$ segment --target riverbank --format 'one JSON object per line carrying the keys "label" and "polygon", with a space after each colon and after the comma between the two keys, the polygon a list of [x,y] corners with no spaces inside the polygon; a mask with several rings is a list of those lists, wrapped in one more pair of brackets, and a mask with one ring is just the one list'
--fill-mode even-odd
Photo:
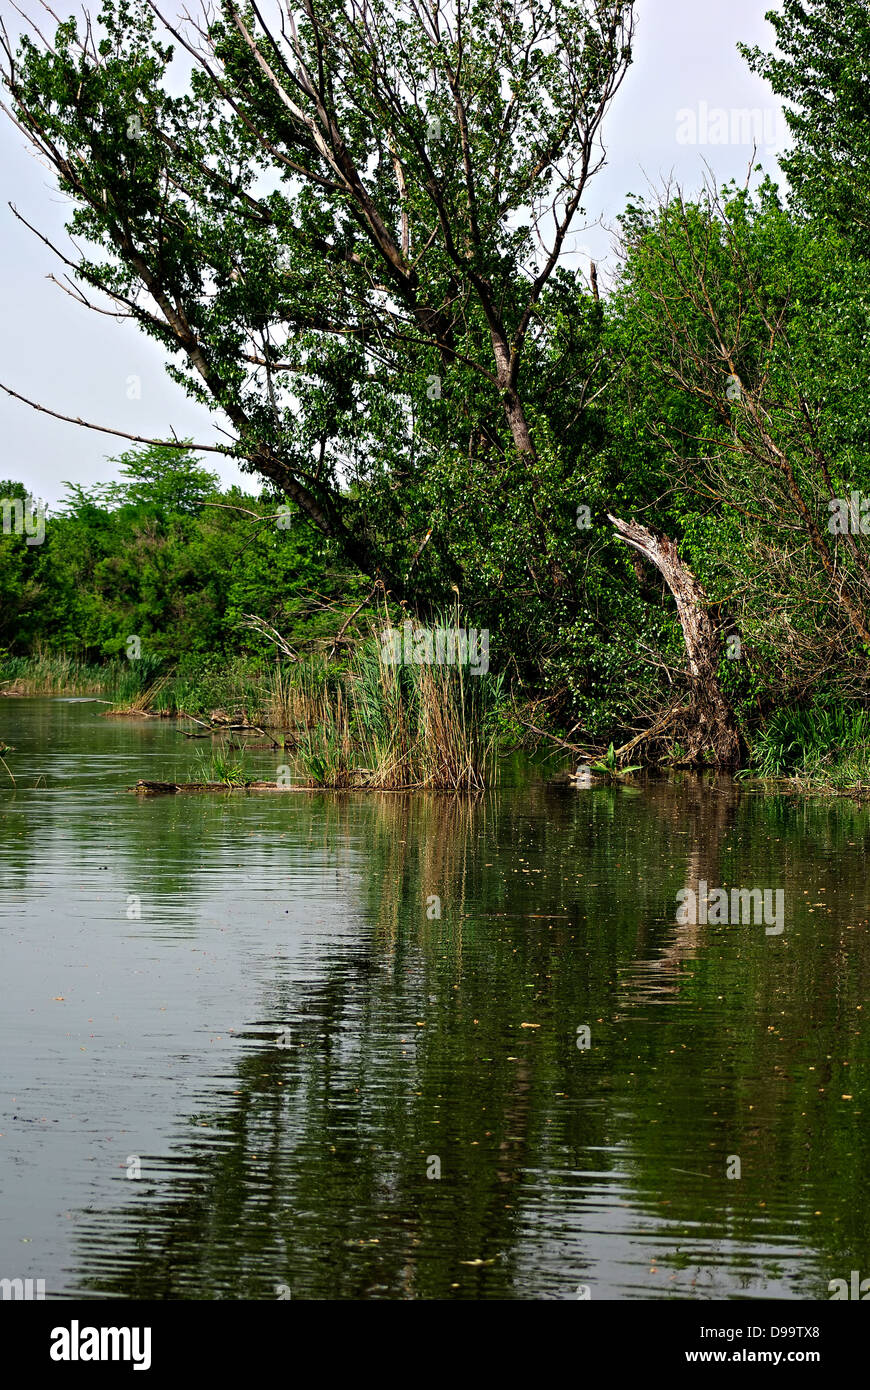
{"label": "riverbank", "polygon": [[[501,675],[473,675],[457,666],[386,664],[378,642],[363,642],[334,660],[326,653],[293,662],[234,657],[191,656],[169,670],[146,658],[91,664],[56,654],[0,658],[0,697],[52,696],[90,697],[103,703],[106,718],[141,717],[190,720],[190,737],[260,734],[260,747],[295,756],[310,786],[478,790],[497,781],[500,761],[521,746],[527,751],[563,751],[573,767],[587,765],[603,771],[602,750],[586,744],[574,730],[572,743],[508,691]],[[870,798],[870,712],[819,699],[803,710],[776,710],[746,730],[747,766],[736,775],[743,782],[799,793]],[[611,770],[625,774],[625,762],[664,771],[680,765],[680,745],[660,742],[633,750],[631,740]],[[244,777],[229,755],[240,750],[230,742],[211,749],[200,781],[225,786]]]}
{"label": "riverbank", "polygon": [[[101,667],[86,666],[66,657],[7,658],[0,666],[0,694],[7,697],[45,695],[90,696],[105,702],[105,717],[135,716],[189,719],[202,736],[234,730],[261,733],[269,747],[293,752],[303,775],[312,785],[338,788],[356,786],[385,789],[480,790],[498,780],[498,754],[518,738],[500,675],[473,672],[469,664],[391,664],[377,640],[360,642],[336,661],[321,655],[291,662],[193,658],[168,671],[145,661],[111,662]],[[210,750],[199,781],[241,783],[245,772],[225,747]]]}

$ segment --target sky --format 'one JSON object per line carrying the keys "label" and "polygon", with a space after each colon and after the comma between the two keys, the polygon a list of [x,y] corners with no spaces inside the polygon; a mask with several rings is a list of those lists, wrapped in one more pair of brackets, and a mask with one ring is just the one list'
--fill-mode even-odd
{"label": "sky", "polygon": [[[603,282],[615,263],[612,232],[630,193],[648,195],[669,180],[691,195],[710,174],[718,185],[732,178],[745,182],[756,140],[755,162],[777,176],[777,156],[786,143],[780,106],[764,82],[752,74],[737,50],[738,41],[772,49],[774,32],[764,16],[777,0],[638,0],[635,58],[603,129],[608,162],[588,187],[585,223],[579,223],[572,250],[596,259]],[[50,250],[13,217],[7,203],[63,249],[68,206],[19,133],[0,112],[0,324],[0,383],[60,413],[147,437],[189,437],[202,444],[222,442],[213,418],[165,374],[163,351],[132,324],[101,316],[75,303],[46,277],[63,269]],[[127,441],[54,420],[0,393],[0,478],[20,480],[50,507],[62,498],[67,480],[83,486],[117,479],[120,470],[110,458],[134,446]],[[255,492],[256,481],[220,455],[205,454],[204,461],[227,485],[236,482]],[[43,25],[45,15],[37,0],[18,0],[23,11]],[[0,11],[10,23],[9,0],[0,0]]]}

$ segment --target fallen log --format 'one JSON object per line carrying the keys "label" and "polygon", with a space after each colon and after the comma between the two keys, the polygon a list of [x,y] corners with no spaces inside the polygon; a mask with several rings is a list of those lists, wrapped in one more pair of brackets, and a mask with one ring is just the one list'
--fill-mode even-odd
{"label": "fallen log", "polygon": [[154,795],[199,792],[215,792],[268,791],[282,793],[318,790],[318,788],[299,785],[285,785],[274,782],[258,781],[236,784],[224,782],[181,783],[147,780],[141,780],[126,790],[145,795]]}
{"label": "fallen log", "polygon": [[[416,785],[397,787],[384,787],[361,784],[351,784],[339,786],[318,784],[314,785],[297,784],[287,785],[264,781],[255,781],[242,784],[232,784],[224,782],[179,783],[149,780],[141,780],[125,790],[142,795],[166,795],[186,793],[225,793],[229,792],[302,793],[308,794],[328,792],[338,793],[363,792],[381,795],[404,795],[413,791],[426,790],[437,793],[454,794],[456,789],[436,787],[426,788]],[[480,795],[476,789],[472,794]]]}

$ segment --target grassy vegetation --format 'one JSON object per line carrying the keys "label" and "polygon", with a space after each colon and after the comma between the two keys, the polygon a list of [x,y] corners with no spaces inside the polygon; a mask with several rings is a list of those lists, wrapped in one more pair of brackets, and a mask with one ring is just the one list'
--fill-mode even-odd
{"label": "grassy vegetation", "polygon": [[[112,703],[108,715],[189,716],[218,725],[239,724],[275,731],[276,744],[297,750],[301,773],[313,784],[336,788],[358,786],[387,789],[421,787],[476,791],[494,780],[500,727],[505,727],[501,676],[470,674],[467,665],[391,665],[384,661],[380,639],[373,627],[368,636],[339,661],[328,662],[324,656],[280,664],[249,659],[199,659],[167,671],[154,659],[110,662],[100,668],[82,665],[70,658],[42,655],[0,660],[0,689],[23,695],[91,694]],[[243,760],[232,762],[223,752],[209,751],[192,780],[242,785],[246,779]]]}
{"label": "grassy vegetation", "polygon": [[775,711],[751,742],[750,768],[756,775],[766,778],[789,778],[807,789],[838,791],[870,790],[870,711],[861,707],[852,709],[829,701],[819,700],[802,709],[782,709]]}
{"label": "grassy vegetation", "polygon": [[114,713],[165,715],[172,718],[184,713],[203,720],[214,716],[232,723],[290,727],[306,717],[305,697],[297,681],[275,663],[250,657],[191,658],[173,667],[151,656],[135,660],[115,659],[97,665],[81,662],[71,656],[41,653],[28,657],[0,656],[0,691],[13,696],[96,696],[112,704]]}
{"label": "grassy vegetation", "polygon": [[473,676],[462,666],[392,665],[384,661],[380,643],[374,636],[356,649],[331,689],[326,685],[321,691],[319,717],[302,741],[298,755],[309,779],[319,784],[333,786],[363,785],[380,788],[431,787],[454,790],[477,790],[495,779],[498,736],[497,718],[502,696],[502,677]]}
{"label": "grassy vegetation", "polygon": [[86,664],[64,654],[52,654],[39,651],[33,656],[11,656],[0,651],[0,692],[16,695],[115,695],[122,663]]}
{"label": "grassy vegetation", "polygon": [[229,787],[236,786],[244,786],[255,780],[254,776],[249,774],[244,753],[235,758],[228,755],[228,749],[214,748],[209,750],[198,750],[193,771],[187,780],[191,783],[220,783]]}
{"label": "grassy vegetation", "polygon": [[[153,657],[88,664],[69,656],[39,652],[31,657],[0,656],[0,690],[19,695],[91,695],[106,701],[109,713],[176,717],[184,715],[217,725],[236,724],[269,730],[278,746],[296,751],[300,771],[309,782],[326,787],[427,787],[472,791],[495,781],[499,749],[516,741],[515,712],[498,675],[471,676],[466,667],[386,664],[375,629],[338,661],[315,655],[293,662],[243,657],[191,658],[172,669]],[[870,790],[870,710],[821,698],[801,709],[776,709],[761,728],[750,734],[750,776],[790,780],[803,789],[841,792]],[[196,780],[242,784],[245,769],[219,754],[212,754]],[[609,771],[607,755],[592,770]]]}

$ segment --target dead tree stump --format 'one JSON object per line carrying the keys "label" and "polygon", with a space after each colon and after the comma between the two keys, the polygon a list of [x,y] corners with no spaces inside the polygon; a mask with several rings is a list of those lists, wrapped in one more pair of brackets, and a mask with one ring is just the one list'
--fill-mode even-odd
{"label": "dead tree stump", "polygon": [[690,688],[690,722],[687,761],[699,765],[709,761],[718,768],[732,769],[740,765],[743,755],[743,744],[733,711],[721,688],[718,671],[723,649],[720,626],[713,616],[710,601],[703,587],[689,568],[679,557],[675,544],[666,537],[634,521],[626,522],[608,514],[618,536],[655,565],[662,575],[675,600],[687,651]]}

